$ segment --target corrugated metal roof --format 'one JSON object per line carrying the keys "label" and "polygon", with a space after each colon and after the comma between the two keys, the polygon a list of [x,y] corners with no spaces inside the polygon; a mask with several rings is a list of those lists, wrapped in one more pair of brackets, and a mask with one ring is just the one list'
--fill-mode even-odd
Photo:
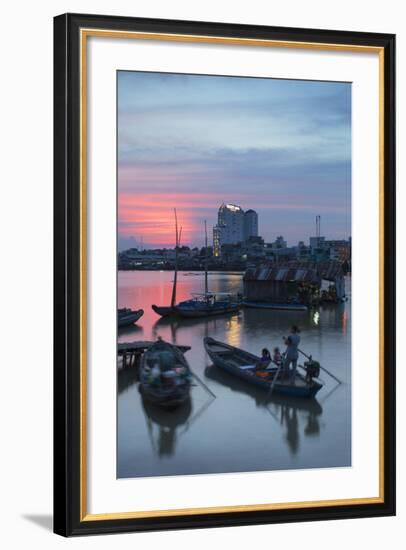
{"label": "corrugated metal roof", "polygon": [[271,267],[265,268],[261,267],[254,269],[248,269],[244,276],[244,281],[270,281],[287,282],[291,281],[304,282],[319,284],[320,282],[320,278],[316,272],[312,269],[294,269],[287,267]]}
{"label": "corrugated metal roof", "polygon": [[248,268],[244,276],[244,281],[277,281],[284,282],[293,281],[319,284],[322,279],[333,281],[337,278],[343,275],[342,267],[339,262],[330,261],[328,262],[317,263],[309,262],[305,263],[301,262],[289,262],[282,265],[276,265],[271,263],[263,264],[256,268]]}

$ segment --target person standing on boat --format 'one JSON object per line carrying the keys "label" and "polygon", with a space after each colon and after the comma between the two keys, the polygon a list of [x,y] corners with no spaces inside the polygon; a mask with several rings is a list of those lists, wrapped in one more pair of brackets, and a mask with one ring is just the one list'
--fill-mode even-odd
{"label": "person standing on boat", "polygon": [[[295,380],[297,367],[298,353],[298,348],[300,341],[299,328],[295,325],[291,326],[291,331],[288,337],[284,337],[284,341],[286,345],[285,357],[284,362],[283,369],[286,376],[290,376],[292,382]],[[289,368],[292,363],[292,369],[290,373]]]}

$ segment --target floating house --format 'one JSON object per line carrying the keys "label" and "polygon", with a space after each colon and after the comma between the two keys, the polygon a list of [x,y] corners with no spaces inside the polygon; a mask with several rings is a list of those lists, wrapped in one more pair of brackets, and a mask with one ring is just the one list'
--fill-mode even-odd
{"label": "floating house", "polygon": [[283,265],[270,263],[256,267],[248,268],[243,279],[245,300],[252,302],[268,302],[281,303],[298,302],[309,305],[319,300],[323,280],[329,281],[334,285],[335,293],[337,300],[343,300],[345,296],[345,289],[343,271],[341,265],[337,262],[326,262],[318,264],[309,262],[304,263],[296,262],[290,262]]}
{"label": "floating house", "polygon": [[280,265],[274,266],[270,265],[272,264],[247,270],[243,278],[245,300],[252,302],[263,302],[286,303],[293,301],[299,301],[307,305],[311,300],[311,295],[320,289],[321,285],[321,278],[314,269],[304,268],[295,268]]}
{"label": "floating house", "polygon": [[346,296],[345,291],[344,267],[342,262],[336,261],[328,261],[315,264],[320,275],[323,281],[327,281],[331,283],[331,287],[338,302],[344,301]]}

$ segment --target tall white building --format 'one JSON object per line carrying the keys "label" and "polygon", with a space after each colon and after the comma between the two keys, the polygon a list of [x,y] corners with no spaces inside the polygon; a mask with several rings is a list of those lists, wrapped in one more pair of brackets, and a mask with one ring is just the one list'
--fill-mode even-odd
{"label": "tall white building", "polygon": [[221,252],[221,246],[224,244],[237,244],[246,241],[249,237],[258,235],[258,217],[256,211],[248,210],[245,214],[241,207],[233,204],[223,204],[220,207],[218,213],[218,220],[217,224],[213,229],[213,250],[215,256],[219,256]]}

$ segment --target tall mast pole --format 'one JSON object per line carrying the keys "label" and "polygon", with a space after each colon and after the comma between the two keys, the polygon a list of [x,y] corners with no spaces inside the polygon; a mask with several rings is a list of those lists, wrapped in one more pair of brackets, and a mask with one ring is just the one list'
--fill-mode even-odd
{"label": "tall mast pole", "polygon": [[207,296],[208,290],[208,252],[207,247],[208,249],[207,229],[207,224],[206,219],[204,223],[205,225],[205,293]]}
{"label": "tall mast pole", "polygon": [[176,240],[175,247],[175,265],[173,285],[172,292],[171,304],[171,308],[174,308],[176,303],[176,291],[177,283],[178,261],[178,254],[179,242],[178,225],[176,208],[174,208],[175,222],[175,242]]}

